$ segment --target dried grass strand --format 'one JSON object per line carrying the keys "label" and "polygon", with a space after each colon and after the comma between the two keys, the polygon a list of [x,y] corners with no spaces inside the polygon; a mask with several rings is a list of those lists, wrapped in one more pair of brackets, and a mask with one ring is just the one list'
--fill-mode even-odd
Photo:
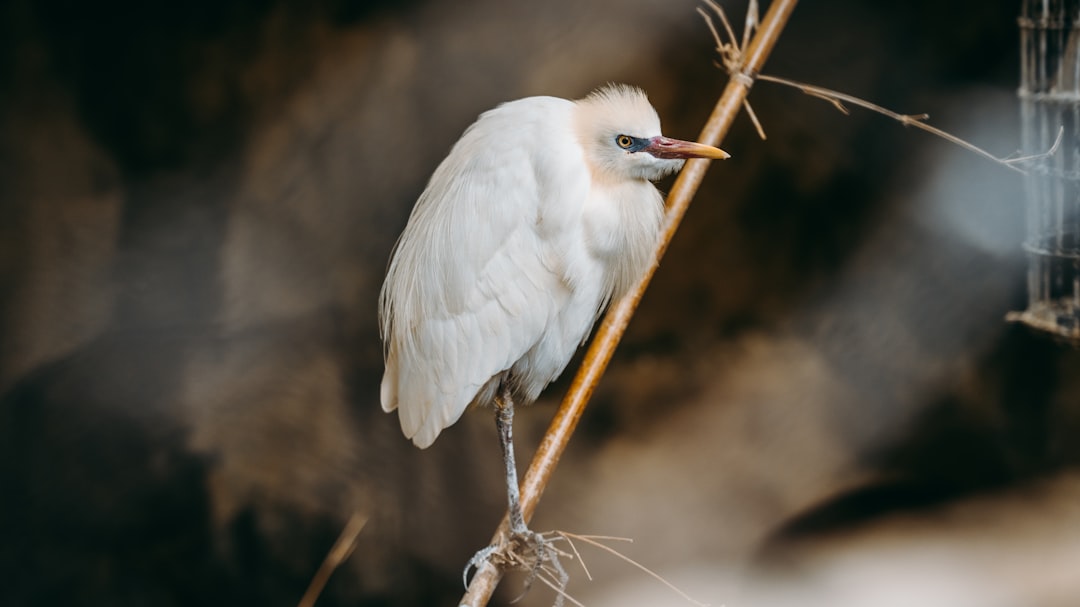
{"label": "dried grass strand", "polygon": [[709,607],[708,604],[696,600],[660,575],[642,564],[598,540],[624,541],[632,543],[632,539],[626,538],[603,536],[580,535],[562,531],[556,532],[569,542],[571,538],[580,540],[603,550],[632,565],[657,580],[688,602],[697,607]]}
{"label": "dried grass strand", "polygon": [[[559,582],[556,572],[547,567],[543,567],[540,575],[536,576],[540,581],[550,588],[565,600],[570,602],[579,607],[584,607],[586,606],[564,590]],[[512,603],[520,599],[515,599]]]}

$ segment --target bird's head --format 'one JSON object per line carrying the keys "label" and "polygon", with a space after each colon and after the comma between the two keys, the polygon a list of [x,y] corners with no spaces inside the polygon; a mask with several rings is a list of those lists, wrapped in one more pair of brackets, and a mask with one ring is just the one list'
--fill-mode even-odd
{"label": "bird's head", "polygon": [[595,172],[612,178],[657,180],[680,169],[687,158],[725,159],[730,155],[715,147],[664,137],[661,133],[659,117],[642,90],[626,85],[610,85],[595,91],[585,98],[577,101],[576,127],[585,151],[587,161]]}

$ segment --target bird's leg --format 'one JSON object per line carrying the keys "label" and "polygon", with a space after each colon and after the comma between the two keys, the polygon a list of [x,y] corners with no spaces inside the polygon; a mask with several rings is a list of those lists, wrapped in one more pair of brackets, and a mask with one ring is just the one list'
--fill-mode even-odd
{"label": "bird's leg", "polygon": [[514,407],[509,388],[504,385],[500,397],[495,400],[496,414],[496,423],[505,466],[507,488],[510,529],[512,534],[525,534],[528,530],[524,520],[520,502],[520,492],[514,453],[512,425],[514,414]]}
{"label": "bird's leg", "polygon": [[[494,400],[497,431],[504,462],[507,491],[511,542],[515,537],[525,539],[530,533],[525,523],[520,503],[520,493],[513,444],[512,425],[514,413],[514,406],[509,387],[503,383],[498,394]],[[463,573],[463,579],[467,587],[468,573],[474,567],[478,569],[503,547],[498,544],[493,544],[477,552],[468,563]]]}
{"label": "bird's leg", "polygon": [[512,428],[514,413],[514,404],[509,386],[504,383],[501,388],[501,395],[495,400],[496,412],[496,425],[503,454],[507,487],[511,550],[516,550],[526,554],[517,554],[518,558],[526,562],[532,560],[528,576],[525,581],[523,597],[546,562],[552,563],[560,583],[555,605],[559,607],[563,604],[563,597],[561,593],[566,587],[568,576],[558,560],[557,550],[548,545],[550,540],[528,528],[524,520],[520,499],[520,491],[515,460]]}
{"label": "bird's leg", "polygon": [[555,606],[560,607],[563,603],[563,593],[568,581],[568,575],[558,560],[559,550],[549,545],[551,540],[529,529],[525,523],[520,502],[520,491],[514,455],[512,425],[514,413],[514,405],[509,387],[504,384],[495,400],[497,428],[505,466],[510,530],[505,543],[500,542],[477,552],[467,565],[464,572],[466,580],[470,569],[479,567],[490,559],[495,564],[505,567],[528,569],[529,573],[524,585],[526,593],[546,562],[551,564],[559,583]]}

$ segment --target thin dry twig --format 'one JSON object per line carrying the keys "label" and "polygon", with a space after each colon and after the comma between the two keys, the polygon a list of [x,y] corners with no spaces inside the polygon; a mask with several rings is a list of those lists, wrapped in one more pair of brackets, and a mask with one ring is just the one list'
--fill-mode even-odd
{"label": "thin dry twig", "polygon": [[[732,27],[725,13],[721,7],[711,0],[703,0],[719,17],[729,41],[725,42],[715,25],[711,15],[703,7],[697,7],[697,11],[703,18],[717,45],[716,49],[723,62],[716,64],[730,74],[738,74],[743,62],[743,55],[749,43],[750,37],[758,25],[758,6],[756,0],[751,0],[748,6],[744,28],[742,42],[738,42]],[[767,139],[762,125],[748,99],[743,99],[743,107],[762,140]],[[747,84],[753,84],[751,79]]]}
{"label": "thin dry twig", "polygon": [[[1024,164],[1050,156],[1056,152],[1063,136],[1063,128],[1059,130],[1058,136],[1051,148],[1043,153],[1011,158],[1000,158],[973,144],[927,123],[928,114],[902,114],[854,96],[822,87],[764,74],[755,74],[755,80],[771,82],[799,89],[805,94],[824,100],[846,116],[850,113],[845,103],[861,107],[896,120],[905,126],[912,126],[932,134],[992,161],[1024,174],[1028,174],[1026,170],[1018,165]],[[720,58],[717,66],[733,75],[738,73],[745,44],[746,29],[744,29],[744,43],[739,46],[723,8],[712,0],[702,0],[718,16],[727,35],[727,42],[713,23],[712,15],[700,6],[697,11],[702,16],[716,43],[716,50]],[[748,101],[744,101],[744,106],[760,137],[766,139],[764,130]],[[747,15],[746,28],[756,27],[756,3],[752,0]]]}
{"label": "thin dry twig", "polygon": [[[563,531],[555,532],[568,541],[573,548],[572,539],[577,539],[606,551],[625,561],[659,581],[688,602],[698,607],[708,607],[708,604],[698,601],[655,572],[638,562],[605,544],[598,540],[619,541],[633,543],[633,538],[587,535],[579,535]],[[577,548],[573,547],[574,552],[577,553]]]}
{"label": "thin dry twig", "polygon": [[1057,150],[1063,132],[1059,131],[1058,138],[1050,149],[1043,153],[1014,158],[1001,158],[969,142],[925,122],[930,117],[926,114],[907,115],[898,113],[863,99],[826,88],[759,73],[758,80],[776,83],[796,88],[807,94],[829,102],[845,114],[849,113],[843,104],[846,103],[876,112],[898,121],[905,126],[910,126],[923,130],[994,162],[1026,175],[1026,170],[1018,165],[1052,155]]}
{"label": "thin dry twig", "polygon": [[331,548],[299,602],[297,607],[313,607],[334,570],[351,555],[356,546],[358,536],[367,522],[367,517],[356,511],[349,519],[335,543]]}
{"label": "thin dry twig", "polygon": [[743,38],[739,48],[743,50],[747,49],[752,36],[756,31],[759,24],[759,9],[757,0],[749,0],[743,31]]}
{"label": "thin dry twig", "polygon": [[[522,482],[520,499],[525,521],[530,520],[538,502],[590,398],[655,271],[654,264],[621,299],[610,306],[594,338],[568,393],[554,417]],[[735,71],[699,137],[700,142],[714,146],[728,132],[744,101],[753,82],[753,76],[760,71],[796,5],[798,0],[774,0],[740,56],[742,60],[739,69]],[[655,254],[658,260],[663,256],[703,178],[710,161],[706,159],[688,160],[669,193],[663,232]],[[480,607],[488,603],[502,575],[500,569],[485,562],[474,575],[460,604],[472,607]],[[508,519],[505,515],[491,543],[498,543],[509,531]]]}

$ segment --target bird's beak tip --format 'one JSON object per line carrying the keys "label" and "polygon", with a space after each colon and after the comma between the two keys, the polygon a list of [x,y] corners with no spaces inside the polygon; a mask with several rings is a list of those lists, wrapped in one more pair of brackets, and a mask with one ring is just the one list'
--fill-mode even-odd
{"label": "bird's beak tip", "polygon": [[693,144],[693,147],[685,151],[688,158],[705,158],[718,160],[722,160],[730,158],[730,154],[724,150],[716,147],[702,144]]}

